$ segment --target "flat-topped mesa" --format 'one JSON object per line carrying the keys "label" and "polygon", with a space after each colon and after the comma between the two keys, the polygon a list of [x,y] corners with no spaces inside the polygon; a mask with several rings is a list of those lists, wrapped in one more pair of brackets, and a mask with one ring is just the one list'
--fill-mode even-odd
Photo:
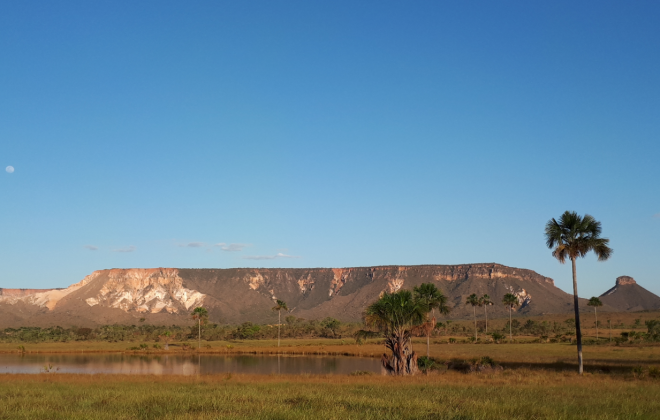
{"label": "flat-topped mesa", "polygon": [[621,276],[616,279],[616,284],[617,286],[624,285],[636,284],[636,282],[632,277],[628,276]]}
{"label": "flat-topped mesa", "polygon": [[[464,304],[466,297],[472,294],[492,296],[494,300],[508,293],[516,294],[520,303],[515,312],[525,315],[569,312],[573,297],[554,286],[553,280],[531,270],[492,263],[474,263],[451,265],[401,265],[331,268],[246,268],[212,269],[160,268],[107,269],[93,272],[77,283],[62,290],[9,292],[26,296],[0,296],[0,311],[10,311],[13,317],[0,317],[0,328],[4,325],[102,325],[116,323],[131,325],[141,319],[155,325],[187,325],[191,322],[189,314],[196,306],[205,306],[211,321],[237,325],[244,322],[271,323],[276,317],[271,310],[276,299],[284,300],[296,318],[313,319],[335,318],[345,322],[358,322],[362,320],[364,309],[385,292],[392,293],[402,290],[411,290],[424,283],[435,284],[445,295],[452,310],[450,319],[473,318],[473,310]],[[508,310],[501,304],[488,309],[488,316],[508,316]],[[637,289],[638,284],[617,288],[626,291]]]}

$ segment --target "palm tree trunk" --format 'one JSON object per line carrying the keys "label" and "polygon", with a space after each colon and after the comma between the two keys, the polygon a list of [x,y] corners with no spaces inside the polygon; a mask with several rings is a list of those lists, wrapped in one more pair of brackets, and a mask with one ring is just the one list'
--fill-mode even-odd
{"label": "palm tree trunk", "polygon": [[512,309],[512,305],[509,305],[510,321],[509,326],[510,324],[510,341],[512,341],[512,327],[511,322],[512,324],[511,315]]}
{"label": "palm tree trunk", "polygon": [[581,376],[583,372],[582,342],[582,338],[580,322],[579,313],[579,306],[578,295],[577,282],[576,265],[575,258],[571,258],[572,266],[573,283],[574,297],[574,309],[575,315],[576,333],[578,356],[578,372]]}
{"label": "palm tree trunk", "polygon": [[475,336],[475,344],[477,340],[478,339],[477,334],[476,316],[476,306],[473,305],[474,317]]}
{"label": "palm tree trunk", "polygon": [[[427,330],[427,359],[430,358],[430,345],[429,340],[430,342],[430,336],[432,329],[428,329],[430,330]],[[432,308],[432,318],[430,322],[432,323],[432,327],[434,330],[436,321],[434,314],[434,308]]]}
{"label": "palm tree trunk", "polygon": [[280,337],[281,319],[281,310],[278,310],[278,349],[280,346]]}
{"label": "palm tree trunk", "polygon": [[429,338],[431,335],[431,333],[427,333],[426,336],[426,357],[427,359],[431,357],[431,351],[429,345]]}
{"label": "palm tree trunk", "polygon": [[487,324],[488,320],[487,315],[487,305],[484,305],[485,315],[485,322],[486,320],[485,329],[485,333],[487,336]]}
{"label": "palm tree trunk", "polygon": [[201,318],[202,317],[198,318],[198,352],[201,348]]}
{"label": "palm tree trunk", "polygon": [[598,340],[598,328],[597,313],[597,309],[598,308],[594,307],[595,315],[596,334],[597,342]]}

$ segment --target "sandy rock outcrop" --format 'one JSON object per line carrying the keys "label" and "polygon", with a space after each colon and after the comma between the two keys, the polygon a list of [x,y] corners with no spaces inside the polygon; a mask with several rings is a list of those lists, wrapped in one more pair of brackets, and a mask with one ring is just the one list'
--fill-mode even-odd
{"label": "sandy rock outcrop", "polygon": [[107,270],[107,279],[96,295],[85,300],[89,306],[103,305],[107,307],[120,309],[126,312],[133,311],[144,313],[157,313],[164,311],[171,313],[177,313],[183,309],[188,310],[193,307],[201,305],[205,297],[203,293],[183,287],[183,281],[177,269],[169,268],[159,268],[157,269],[117,269]]}
{"label": "sandy rock outcrop", "polygon": [[632,277],[628,276],[621,276],[616,279],[616,284],[617,286],[622,285],[636,284],[636,282]]}

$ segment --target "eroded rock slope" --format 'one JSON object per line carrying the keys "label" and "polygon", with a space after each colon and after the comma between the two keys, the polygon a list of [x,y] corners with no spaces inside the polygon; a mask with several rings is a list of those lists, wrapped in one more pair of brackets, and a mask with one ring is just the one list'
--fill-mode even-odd
{"label": "eroded rock slope", "polygon": [[529,270],[492,264],[357,267],[353,268],[277,269],[179,269],[172,268],[99,270],[67,288],[29,292],[0,294],[0,326],[35,325],[95,325],[113,323],[135,323],[140,317],[151,323],[189,323],[189,312],[196,306],[206,306],[213,322],[238,323],[248,321],[263,323],[272,322],[277,318],[271,310],[276,299],[284,299],[295,316],[308,319],[319,319],[330,316],[346,321],[359,321],[365,307],[385,291],[394,292],[403,288],[411,289],[424,282],[434,282],[448,297],[452,308],[451,318],[471,317],[472,309],[463,304],[470,293],[489,294],[496,304],[488,309],[491,316],[505,315],[507,310],[498,302],[505,293],[517,293],[522,304],[516,311],[524,314],[571,313],[572,297],[555,286],[553,280]]}

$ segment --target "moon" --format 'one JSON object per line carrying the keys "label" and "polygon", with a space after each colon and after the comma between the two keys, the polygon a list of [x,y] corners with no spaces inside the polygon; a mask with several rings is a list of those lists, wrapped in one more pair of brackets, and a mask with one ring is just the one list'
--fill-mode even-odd
{"label": "moon", "polygon": [[6,172],[11,174],[12,173],[14,172],[14,167],[12,166],[7,166],[6,168]]}

